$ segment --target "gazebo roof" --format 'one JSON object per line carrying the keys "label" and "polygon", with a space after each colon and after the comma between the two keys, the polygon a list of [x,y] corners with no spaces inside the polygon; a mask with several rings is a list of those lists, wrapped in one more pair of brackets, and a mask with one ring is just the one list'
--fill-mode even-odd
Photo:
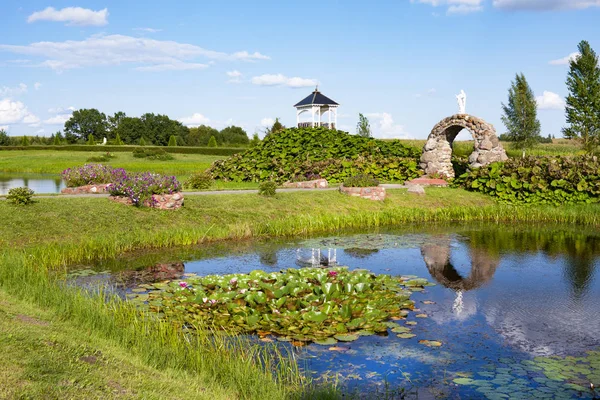
{"label": "gazebo roof", "polygon": [[311,105],[328,105],[335,106],[340,105],[324,95],[315,88],[315,91],[301,101],[294,105],[294,107],[306,106]]}

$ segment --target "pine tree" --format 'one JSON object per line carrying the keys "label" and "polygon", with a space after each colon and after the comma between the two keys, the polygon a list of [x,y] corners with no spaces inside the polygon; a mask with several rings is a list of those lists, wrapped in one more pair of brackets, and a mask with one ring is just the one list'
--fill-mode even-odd
{"label": "pine tree", "polygon": [[570,61],[570,68],[566,83],[569,90],[569,95],[566,100],[566,118],[568,126],[563,129],[564,138],[575,139],[581,142],[583,149],[590,154],[600,143],[600,68],[598,64],[598,57],[587,41],[582,41],[578,46],[579,56]]}
{"label": "pine tree", "polygon": [[53,142],[54,145],[59,145],[63,144],[61,142],[61,137],[59,136],[59,132],[56,132],[58,133],[54,135]]}
{"label": "pine tree", "polygon": [[169,139],[168,144],[169,147],[173,147],[177,146],[177,140],[175,136],[176,135],[171,135]]}
{"label": "pine tree", "polygon": [[369,121],[367,117],[366,117],[361,113],[359,113],[359,122],[357,123],[357,127],[356,129],[357,135],[364,137],[371,137],[372,135]]}
{"label": "pine tree", "polygon": [[208,147],[217,147],[217,143],[215,137],[213,136],[211,136],[208,143]]}
{"label": "pine tree", "polygon": [[86,144],[90,145],[94,145],[96,144],[95,141],[93,134],[89,134],[91,135],[88,135],[88,143]]}
{"label": "pine tree", "polygon": [[146,146],[146,142],[144,138],[142,137],[139,142],[139,145],[142,146]]}
{"label": "pine tree", "polygon": [[115,145],[122,145],[124,144],[120,137],[119,133],[117,131],[115,139]]}
{"label": "pine tree", "polygon": [[517,74],[509,89],[508,104],[502,103],[503,114],[501,118],[508,131],[507,134],[511,139],[514,148],[523,150],[523,155],[525,155],[525,150],[532,147],[539,141],[541,126],[537,116],[537,103],[533,93],[523,74]]}
{"label": "pine tree", "polygon": [[28,137],[27,136],[23,136],[21,140],[21,146],[29,146],[30,142]]}
{"label": "pine tree", "polygon": [[251,140],[250,141],[249,145],[250,147],[254,147],[260,144],[260,139],[258,135],[258,133],[254,133],[254,134]]}

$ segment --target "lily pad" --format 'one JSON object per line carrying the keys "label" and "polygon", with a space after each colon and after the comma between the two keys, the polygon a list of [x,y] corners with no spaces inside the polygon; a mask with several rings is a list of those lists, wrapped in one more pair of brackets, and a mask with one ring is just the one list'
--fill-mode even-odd
{"label": "lily pad", "polygon": [[326,346],[331,346],[337,344],[338,341],[334,338],[328,337],[330,338],[316,340],[313,342],[319,345]]}
{"label": "lily pad", "polygon": [[417,318],[426,318],[429,316],[426,314],[418,314],[414,316]]}
{"label": "lily pad", "polygon": [[473,385],[475,381],[473,379],[467,378],[457,378],[453,380],[453,382],[459,385]]}
{"label": "lily pad", "polygon": [[342,342],[349,342],[357,340],[359,337],[359,335],[355,334],[338,334],[340,335],[335,335],[334,338]]}
{"label": "lily pad", "polygon": [[398,338],[407,339],[415,337],[417,335],[410,333],[401,333],[397,335]]}
{"label": "lily pad", "polygon": [[419,340],[419,343],[424,345],[428,347],[441,347],[442,345],[443,344],[439,341],[429,340]]}

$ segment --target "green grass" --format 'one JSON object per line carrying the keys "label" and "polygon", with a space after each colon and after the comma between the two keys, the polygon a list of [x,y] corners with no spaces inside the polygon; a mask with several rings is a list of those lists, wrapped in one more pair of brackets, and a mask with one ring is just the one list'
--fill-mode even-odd
{"label": "green grass", "polygon": [[[40,198],[33,206],[17,207],[0,200],[0,288],[16,302],[24,301],[46,311],[48,318],[60,320],[107,343],[109,347],[123,351],[133,362],[137,361],[168,378],[171,373],[198,376],[200,382],[208,381],[218,397],[222,393],[233,393],[232,398],[254,399],[321,398],[340,398],[335,388],[316,389],[300,376],[292,359],[251,346],[238,338],[231,342],[221,337],[187,336],[176,327],[141,315],[128,303],[64,287],[60,279],[67,265],[91,260],[112,258],[131,250],[191,245],[218,240],[336,232],[346,229],[365,229],[413,223],[449,222],[453,221],[498,223],[539,222],[585,225],[592,228],[600,228],[600,205],[523,208],[499,205],[486,196],[458,189],[426,188],[426,197],[416,197],[403,190],[390,190],[387,201],[377,202],[349,197],[333,191],[315,192],[278,193],[273,199],[252,194],[232,195],[187,196],[184,208],[176,211],[161,211],[123,206],[103,198]],[[21,358],[24,363],[33,363],[51,356],[22,352],[10,357]],[[28,380],[21,375],[11,375],[17,387],[27,386]],[[50,370],[60,374],[59,362],[52,362]],[[66,348],[64,357],[72,357],[73,350]]]}
{"label": "green grass", "polygon": [[[97,154],[88,152],[61,151],[34,150],[30,151],[15,150],[0,153],[0,172],[46,173],[57,174],[68,168],[85,164],[87,159]],[[117,157],[106,163],[116,168],[123,168],[128,171],[135,172],[151,172],[175,175],[181,180],[185,180],[192,173],[206,169],[216,160],[226,158],[222,156],[218,156],[194,154],[172,154],[176,159],[169,161],[156,161],[136,158],[130,153],[114,153]]]}

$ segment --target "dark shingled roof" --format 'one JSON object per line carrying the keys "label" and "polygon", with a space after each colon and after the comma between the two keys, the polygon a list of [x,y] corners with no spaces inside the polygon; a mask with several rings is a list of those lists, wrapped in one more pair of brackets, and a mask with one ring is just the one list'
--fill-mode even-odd
{"label": "dark shingled roof", "polygon": [[319,105],[339,105],[339,104],[327,97],[322,94],[317,90],[316,90],[301,101],[294,105],[294,107],[302,106],[314,104]]}

